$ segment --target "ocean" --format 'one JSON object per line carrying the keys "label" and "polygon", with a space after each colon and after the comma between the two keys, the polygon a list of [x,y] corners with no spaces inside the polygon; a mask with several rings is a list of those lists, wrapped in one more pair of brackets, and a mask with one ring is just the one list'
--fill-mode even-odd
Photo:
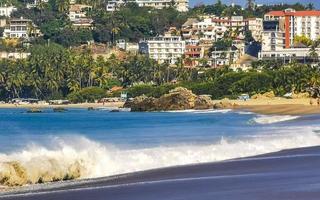
{"label": "ocean", "polygon": [[[261,115],[244,111],[220,110],[161,112],[136,113],[122,112],[114,113],[103,110],[89,111],[85,109],[71,109],[63,113],[56,113],[49,109],[41,113],[27,113],[25,109],[0,109],[0,179],[4,185],[20,185],[47,182],[65,179],[89,179],[160,168],[208,163],[259,155],[289,149],[316,146],[320,145],[320,116],[313,115],[305,116],[293,116]],[[18,168],[23,171],[23,175],[17,175],[13,172]]]}

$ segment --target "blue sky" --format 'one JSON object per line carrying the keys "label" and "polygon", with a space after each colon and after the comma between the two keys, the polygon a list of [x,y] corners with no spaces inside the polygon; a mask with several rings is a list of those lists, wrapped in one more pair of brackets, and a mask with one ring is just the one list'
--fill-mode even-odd
{"label": "blue sky", "polygon": [[[317,8],[319,8],[320,10],[320,0],[285,0],[256,0],[257,3],[271,4],[276,3],[293,3],[297,2],[304,3],[310,3],[310,2],[317,6]],[[211,4],[216,2],[216,0],[188,0],[190,1],[190,5],[193,6],[197,4]],[[233,2],[237,4],[245,5],[246,0],[223,0],[221,1],[225,3],[229,3]]]}

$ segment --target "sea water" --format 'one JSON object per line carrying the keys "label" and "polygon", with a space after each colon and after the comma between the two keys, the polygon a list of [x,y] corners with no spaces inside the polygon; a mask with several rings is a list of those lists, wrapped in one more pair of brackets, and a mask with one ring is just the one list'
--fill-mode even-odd
{"label": "sea water", "polygon": [[246,157],[288,149],[320,145],[320,117],[316,116],[260,115],[249,112],[226,110],[210,110],[198,111],[192,110],[172,112],[159,112],[137,113],[122,112],[116,113],[101,110],[89,111],[85,109],[70,109],[66,112],[56,113],[48,109],[41,113],[27,113],[25,109],[0,109],[0,183],[8,186],[29,184],[67,179],[95,178],[166,167],[219,161]]}

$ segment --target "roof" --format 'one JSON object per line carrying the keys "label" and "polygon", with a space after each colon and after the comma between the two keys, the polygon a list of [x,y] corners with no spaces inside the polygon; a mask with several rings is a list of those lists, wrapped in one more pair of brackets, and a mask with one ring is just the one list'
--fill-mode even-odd
{"label": "roof", "polygon": [[70,5],[69,12],[80,12],[84,9],[88,8],[92,8],[92,6],[81,4],[72,4],[74,5]]}
{"label": "roof", "polygon": [[195,18],[188,18],[188,19],[182,26],[184,27],[191,26],[195,23],[196,23],[200,22]]}
{"label": "roof", "polygon": [[287,15],[296,16],[320,16],[320,10],[308,10],[306,11],[295,11],[291,12],[279,11],[271,11],[266,14],[267,15],[273,16],[280,17]]}

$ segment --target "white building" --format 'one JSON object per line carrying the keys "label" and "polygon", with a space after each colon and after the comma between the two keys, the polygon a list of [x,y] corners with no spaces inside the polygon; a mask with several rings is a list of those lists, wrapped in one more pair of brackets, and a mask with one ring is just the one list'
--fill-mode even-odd
{"label": "white building", "polygon": [[186,23],[182,25],[182,35],[185,39],[189,39],[191,38],[195,39],[215,41],[224,37],[224,34],[228,31],[237,31],[238,33],[239,34],[234,37],[239,37],[237,36],[243,37],[243,33],[242,32],[247,29],[248,21],[243,19],[243,17],[241,16],[223,17],[212,16],[210,17],[204,17],[202,21],[198,21],[198,20],[192,18],[188,19]]}
{"label": "white building", "polygon": [[21,18],[19,19],[12,19],[10,20],[8,25],[5,28],[3,34],[3,38],[21,38],[28,39],[33,36],[37,36],[41,33],[40,32],[35,26],[32,22],[32,21],[28,19]]}
{"label": "white building", "polygon": [[16,11],[17,9],[16,7],[12,6],[3,6],[5,7],[0,7],[0,16],[10,17],[12,12]]}
{"label": "white building", "polygon": [[70,6],[68,15],[71,22],[72,22],[73,26],[77,27],[86,28],[90,28],[92,25],[93,21],[92,19],[87,17],[87,11],[92,9],[92,6],[81,4],[72,4]]}
{"label": "white building", "polygon": [[248,23],[247,26],[248,24],[248,30],[250,30],[254,39],[256,40],[254,41],[257,41],[261,42],[262,40],[263,24],[263,19],[261,18],[250,18],[246,19]]}
{"label": "white building", "polygon": [[180,36],[164,35],[166,36],[162,36],[151,38],[145,41],[140,42],[139,46],[139,50],[143,53],[145,53],[149,55],[149,57],[154,59],[158,61],[159,63],[168,62],[171,64],[175,64],[178,60],[178,58],[182,57],[185,51],[185,43]]}
{"label": "white building", "polygon": [[124,1],[126,0],[113,0],[109,1],[106,7],[107,9],[107,11],[113,11],[117,9],[117,7],[118,7],[125,4],[125,2],[132,2],[137,3],[139,7],[149,7],[157,9],[161,9],[166,8],[172,6],[174,6],[177,10],[181,12],[185,12],[189,10],[188,0],[130,0]]}

